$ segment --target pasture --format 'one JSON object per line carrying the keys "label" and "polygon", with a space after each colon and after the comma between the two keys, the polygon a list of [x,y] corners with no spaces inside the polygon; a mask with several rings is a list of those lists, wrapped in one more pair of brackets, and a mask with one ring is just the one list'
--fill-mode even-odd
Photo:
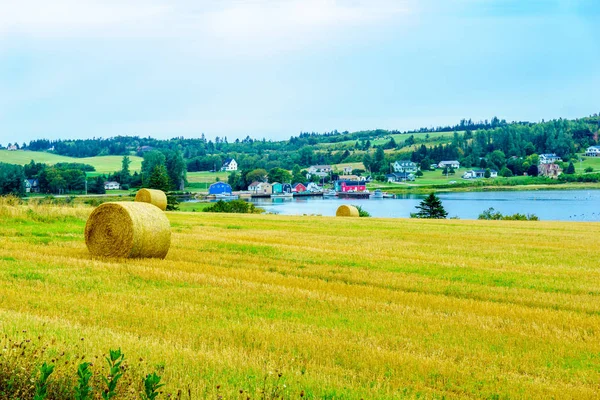
{"label": "pasture", "polygon": [[[121,170],[122,156],[102,156],[82,158],[76,158],[58,155],[46,152],[22,151],[16,151],[0,150],[0,162],[22,165],[28,164],[32,160],[38,163],[45,163],[51,165],[64,162],[69,163],[82,163],[94,166],[96,169],[95,173],[91,173],[88,175],[106,174],[115,172]],[[137,156],[130,155],[130,173],[141,171],[142,158]]]}
{"label": "pasture", "polygon": [[[159,371],[166,383],[165,394],[182,390],[183,398],[268,398],[274,392],[289,398],[370,399],[411,398],[579,398],[597,398],[600,379],[600,269],[597,252],[600,224],[586,223],[383,219],[189,213],[168,213],[173,232],[172,247],[166,259],[91,259],[83,241],[84,224],[92,209],[82,207],[12,206],[0,203],[0,335],[17,340],[33,339],[30,346],[49,346],[38,363],[58,357],[56,379],[68,375],[63,361],[82,357],[92,362],[95,375],[104,368],[101,358],[109,348],[122,348],[130,366],[127,373]],[[120,398],[137,398],[123,382]]]}

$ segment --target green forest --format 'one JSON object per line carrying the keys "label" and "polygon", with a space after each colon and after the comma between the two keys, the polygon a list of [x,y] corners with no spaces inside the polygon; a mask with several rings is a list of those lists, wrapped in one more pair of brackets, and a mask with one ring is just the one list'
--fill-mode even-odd
{"label": "green forest", "polygon": [[[292,179],[302,179],[302,170],[316,164],[360,163],[368,175],[381,179],[390,169],[390,164],[399,159],[409,159],[419,164],[423,170],[443,160],[458,160],[461,166],[494,169],[502,176],[536,175],[537,154],[555,153],[567,164],[588,147],[599,144],[600,116],[593,116],[574,120],[560,119],[535,123],[525,122],[509,122],[495,118],[479,122],[464,119],[454,126],[426,128],[406,132],[382,130],[351,132],[304,132],[281,141],[259,140],[248,137],[229,142],[226,137],[209,140],[203,134],[198,138],[190,139],[181,137],[163,140],[133,136],[70,140],[35,140],[17,146],[22,150],[51,152],[59,155],[82,158],[109,155],[123,156],[123,168],[109,175],[87,177],[87,192],[101,193],[104,189],[100,183],[106,180],[117,181],[126,188],[148,186],[152,178],[172,190],[181,190],[186,185],[186,172],[218,170],[226,158],[233,158],[238,162],[239,172],[229,178],[235,188],[240,189],[259,174],[280,176],[289,170]],[[75,163],[48,165],[33,162],[25,167],[0,163],[0,192],[5,193],[24,193],[23,179],[38,179],[41,193],[59,193],[80,192],[84,190],[87,172],[93,172],[93,167]],[[130,173],[128,156],[137,155],[144,158],[141,172]]]}

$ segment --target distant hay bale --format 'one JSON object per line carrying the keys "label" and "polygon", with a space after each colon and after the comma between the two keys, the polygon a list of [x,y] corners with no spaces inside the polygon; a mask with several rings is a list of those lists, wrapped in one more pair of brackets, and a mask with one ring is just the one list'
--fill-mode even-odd
{"label": "distant hay bale", "polygon": [[353,206],[349,205],[343,205],[338,208],[336,212],[336,216],[341,217],[359,217],[359,212],[357,208]]}
{"label": "distant hay bale", "polygon": [[137,193],[135,199],[136,202],[140,202],[149,203],[154,205],[164,211],[166,210],[167,206],[167,199],[166,195],[163,191],[154,189],[140,189]]}
{"label": "distant hay bale", "polygon": [[158,208],[150,204],[141,202],[109,202],[101,205],[95,209],[89,217],[85,229],[85,236],[86,244],[92,256],[101,257],[142,258],[165,258],[169,250],[171,239],[171,229],[169,221],[165,214]]}

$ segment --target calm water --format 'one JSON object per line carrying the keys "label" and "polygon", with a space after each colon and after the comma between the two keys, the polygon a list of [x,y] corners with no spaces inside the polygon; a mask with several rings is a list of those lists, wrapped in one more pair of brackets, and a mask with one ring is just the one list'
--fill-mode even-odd
{"label": "calm water", "polygon": [[[600,190],[565,190],[562,191],[485,192],[453,193],[439,194],[444,206],[450,217],[456,216],[462,219],[476,219],[481,212],[491,207],[504,214],[520,213],[525,214],[535,214],[542,220],[583,221],[600,221]],[[373,217],[387,217],[398,218],[409,217],[411,212],[416,212],[415,206],[426,196],[420,195],[406,195],[400,199],[387,199],[351,200],[312,198],[278,199],[256,199],[252,201],[269,212],[288,215],[314,214],[328,216],[334,216],[337,208],[342,204],[352,204],[359,205],[369,212]]]}

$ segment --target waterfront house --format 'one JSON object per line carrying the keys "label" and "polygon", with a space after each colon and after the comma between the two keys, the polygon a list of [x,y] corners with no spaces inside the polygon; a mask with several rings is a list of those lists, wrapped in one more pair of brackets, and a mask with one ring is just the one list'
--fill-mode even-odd
{"label": "waterfront house", "polygon": [[558,156],[554,153],[549,153],[547,154],[543,154],[539,155],[539,163],[542,164],[549,164],[554,163],[558,161],[562,161],[561,157]]}
{"label": "waterfront house", "polygon": [[238,169],[238,165],[236,161],[232,158],[227,158],[223,164],[221,168],[221,171],[237,171]]}
{"label": "waterfront house", "polygon": [[226,194],[231,194],[232,192],[232,187],[228,184],[224,182],[218,182],[211,184],[209,188],[209,195]]}
{"label": "waterfront house", "polygon": [[320,192],[322,191],[322,187],[317,184],[313,182],[309,182],[306,186],[306,190],[310,192]]}
{"label": "waterfront house", "polygon": [[342,180],[337,180],[334,185],[337,192],[358,192],[366,190],[366,183],[364,180],[360,181]]}
{"label": "waterfront house", "polygon": [[118,190],[120,189],[120,185],[118,182],[114,181],[107,181],[109,182],[105,182],[104,185],[105,190]]}
{"label": "waterfront house", "polygon": [[591,146],[587,148],[585,155],[586,156],[592,157],[596,157],[600,156],[600,146]]}
{"label": "waterfront house", "polygon": [[248,188],[248,190],[254,194],[272,194],[272,186],[270,183],[266,182],[260,182],[254,181]]}
{"label": "waterfront house", "polygon": [[[485,170],[481,169],[477,170],[470,170],[464,173],[462,176],[463,179],[470,179],[485,178]],[[496,178],[498,173],[496,170],[492,169],[490,171],[490,178]]]}
{"label": "waterfront house", "polygon": [[460,164],[459,161],[452,160],[450,161],[442,161],[436,166],[441,169],[446,168],[451,168],[456,169],[460,168]]}
{"label": "waterfront house", "polygon": [[538,175],[555,179],[557,179],[560,174],[562,173],[562,169],[558,164],[552,163],[550,164],[540,164],[538,167]]}
{"label": "waterfront house", "polygon": [[401,172],[416,173],[418,169],[418,168],[417,164],[409,160],[398,160],[393,164],[393,168],[394,172]]}
{"label": "waterfront house", "polygon": [[386,177],[387,181],[391,183],[395,182],[414,181],[415,179],[415,175],[411,173],[405,172],[399,172],[395,173],[391,173],[386,175]]}
{"label": "waterfront house", "polygon": [[300,193],[308,191],[305,185],[301,183],[296,183],[292,185],[292,192],[296,193]]}
{"label": "waterfront house", "polygon": [[272,194],[279,194],[283,192],[283,184],[282,184],[278,182],[273,182],[272,185]]}

